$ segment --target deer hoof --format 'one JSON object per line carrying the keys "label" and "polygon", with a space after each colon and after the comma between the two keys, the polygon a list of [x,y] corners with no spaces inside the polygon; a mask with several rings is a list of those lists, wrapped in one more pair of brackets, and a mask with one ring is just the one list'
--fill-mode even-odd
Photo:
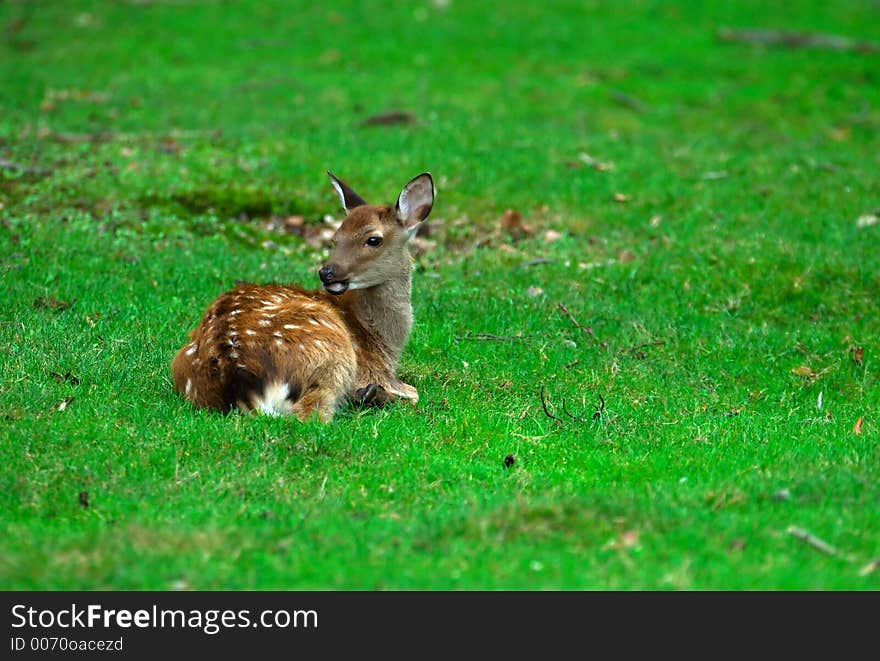
{"label": "deer hoof", "polygon": [[390,391],[390,393],[394,399],[404,400],[415,405],[418,401],[419,397],[417,389],[410,385],[402,382],[397,382]]}

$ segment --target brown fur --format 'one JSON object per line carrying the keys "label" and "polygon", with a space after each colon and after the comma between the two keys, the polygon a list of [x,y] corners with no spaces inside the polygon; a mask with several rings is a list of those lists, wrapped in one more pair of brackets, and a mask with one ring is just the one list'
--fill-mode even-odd
{"label": "brown fur", "polygon": [[[407,247],[408,238],[430,209],[416,208],[417,217],[405,218],[397,207],[361,205],[357,197],[358,205],[350,211],[334,237],[335,248],[328,263],[337,280],[351,286],[342,295],[306,290],[296,285],[241,285],[219,296],[205,312],[198,326],[190,334],[190,343],[179,349],[171,364],[175,388],[195,406],[228,411],[234,409],[293,414],[303,420],[313,414],[328,422],[344,399],[358,399],[358,393],[375,383],[375,403],[403,399],[415,402],[419,398],[416,389],[396,378],[396,368],[412,324],[411,291],[411,261]],[[382,238],[380,247],[369,247],[364,241],[373,235]]]}

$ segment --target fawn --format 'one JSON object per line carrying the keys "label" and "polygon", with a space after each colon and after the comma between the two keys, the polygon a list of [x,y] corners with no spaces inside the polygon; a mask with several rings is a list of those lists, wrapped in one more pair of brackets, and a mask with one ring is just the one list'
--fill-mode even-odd
{"label": "fawn", "polygon": [[381,404],[395,400],[418,401],[418,391],[395,376],[398,362],[412,325],[411,287],[412,263],[407,244],[432,209],[434,198],[433,180],[428,172],[418,175],[403,188],[394,207],[370,205],[342,181],[329,172],[330,180],[340,197],[346,216],[332,239],[334,246],[328,262],[317,272],[325,290],[306,290],[296,285],[242,284],[219,296],[207,309],[198,325],[190,334],[190,342],[175,355],[171,367],[175,388],[196,407],[261,412],[272,415],[296,415],[301,421],[315,414],[326,423],[346,399],[366,404]]}

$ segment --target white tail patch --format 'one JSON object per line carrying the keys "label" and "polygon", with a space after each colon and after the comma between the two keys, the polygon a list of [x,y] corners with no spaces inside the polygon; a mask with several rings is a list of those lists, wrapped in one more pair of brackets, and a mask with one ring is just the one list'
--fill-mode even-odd
{"label": "white tail patch", "polygon": [[253,409],[270,416],[287,415],[291,413],[292,404],[288,397],[290,393],[288,384],[283,382],[275,382],[267,385],[264,389],[262,396],[255,396]]}

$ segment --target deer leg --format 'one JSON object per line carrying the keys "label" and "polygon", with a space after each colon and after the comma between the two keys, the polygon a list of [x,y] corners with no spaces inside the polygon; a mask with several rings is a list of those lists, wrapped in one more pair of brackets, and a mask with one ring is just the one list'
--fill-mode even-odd
{"label": "deer leg", "polygon": [[377,383],[370,383],[356,390],[351,396],[352,401],[356,404],[364,406],[382,406],[396,399],[389,394],[385,387]]}
{"label": "deer leg", "polygon": [[292,413],[298,417],[302,422],[315,415],[323,422],[330,422],[333,417],[339,403],[339,393],[329,389],[316,388],[303,395],[292,407]]}
{"label": "deer leg", "polygon": [[379,406],[399,400],[409,401],[415,404],[418,400],[418,393],[415,388],[394,378],[376,382],[371,382],[356,389],[350,397],[355,403],[366,406]]}

